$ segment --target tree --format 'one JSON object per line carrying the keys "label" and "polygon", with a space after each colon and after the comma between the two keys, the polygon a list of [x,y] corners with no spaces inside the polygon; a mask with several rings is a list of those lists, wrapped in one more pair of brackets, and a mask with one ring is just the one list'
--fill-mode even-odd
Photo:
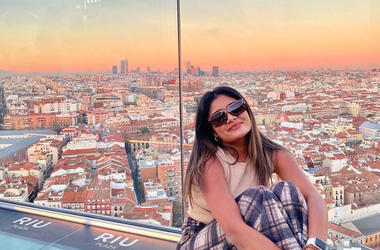
{"label": "tree", "polygon": [[198,106],[201,98],[201,96],[195,96],[194,99],[195,104],[196,102],[196,106]]}
{"label": "tree", "polygon": [[146,127],[141,128],[139,129],[139,133],[144,134],[149,134],[150,132],[150,130]]}

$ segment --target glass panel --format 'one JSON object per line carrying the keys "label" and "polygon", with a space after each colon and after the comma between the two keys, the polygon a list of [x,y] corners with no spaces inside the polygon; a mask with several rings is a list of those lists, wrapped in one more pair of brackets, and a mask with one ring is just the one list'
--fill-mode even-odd
{"label": "glass panel", "polygon": [[49,1],[26,1],[1,1],[0,6],[0,91],[1,99],[0,106],[2,129],[0,133],[0,198],[28,201],[45,206],[56,207],[131,219],[170,226],[181,224],[181,197],[179,143],[178,78],[176,1],[65,0]]}
{"label": "glass panel", "polygon": [[[380,205],[379,191],[380,119],[379,93],[380,75],[380,3],[376,1],[253,1],[249,0],[231,1],[195,1],[183,1],[182,12],[182,57],[184,68],[184,93],[186,113],[185,134],[194,135],[194,116],[199,98],[206,91],[220,85],[227,85],[235,88],[245,96],[253,112],[260,130],[270,138],[288,149],[314,185],[319,190],[329,209],[329,221],[335,225],[329,227],[330,235],[336,235],[336,230],[345,231],[350,222],[357,223],[366,216],[374,216]],[[359,236],[347,230],[343,237],[357,242]],[[337,245],[342,245],[345,241],[334,237],[329,238]],[[362,236],[367,232],[362,228]]]}

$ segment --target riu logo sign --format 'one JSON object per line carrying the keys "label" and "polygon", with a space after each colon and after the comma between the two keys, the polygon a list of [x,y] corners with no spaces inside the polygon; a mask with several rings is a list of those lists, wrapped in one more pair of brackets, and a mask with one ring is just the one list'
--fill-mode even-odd
{"label": "riu logo sign", "polygon": [[96,244],[96,245],[102,247],[112,249],[116,249],[116,246],[128,247],[134,245],[134,244],[139,241],[137,239],[133,240],[128,238],[128,237],[123,238],[122,236],[116,236],[112,234],[108,233],[103,233],[103,234],[99,236],[94,239],[96,241],[101,241]]}
{"label": "riu logo sign", "polygon": [[50,222],[46,222],[42,220],[30,218],[31,217],[24,217],[17,220],[13,221],[13,227],[16,228],[23,230],[27,230],[30,228],[28,227],[37,228],[43,228],[52,223]]}

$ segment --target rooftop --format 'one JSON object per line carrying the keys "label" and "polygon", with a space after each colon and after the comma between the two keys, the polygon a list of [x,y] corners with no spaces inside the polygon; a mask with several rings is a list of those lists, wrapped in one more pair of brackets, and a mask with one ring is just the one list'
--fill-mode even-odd
{"label": "rooftop", "polygon": [[380,214],[377,214],[370,216],[360,219],[353,221],[352,222],[363,235],[369,235],[380,232],[380,226],[379,228],[380,222]]}
{"label": "rooftop", "polygon": [[0,150],[0,159],[8,156],[19,151],[20,150],[28,147],[39,141],[40,139],[44,137],[52,134],[56,134],[56,132],[51,130],[23,130],[19,131],[13,130],[7,130],[3,131],[0,131],[0,145],[6,146]]}
{"label": "rooftop", "polygon": [[372,129],[380,130],[380,124],[377,123],[365,122],[364,123],[360,125],[360,127],[364,127]]}

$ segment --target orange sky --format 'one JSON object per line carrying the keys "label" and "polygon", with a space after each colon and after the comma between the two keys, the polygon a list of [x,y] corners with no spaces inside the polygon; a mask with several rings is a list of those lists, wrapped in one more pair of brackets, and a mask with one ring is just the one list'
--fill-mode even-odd
{"label": "orange sky", "polygon": [[[380,1],[363,0],[311,1],[296,0],[292,1],[269,0],[265,1],[251,0],[231,1],[227,0],[211,1],[192,0],[182,2],[182,59],[209,71],[213,65],[218,65],[223,70],[299,69],[321,67],[380,67]],[[177,66],[177,56],[176,9],[175,2],[167,0],[157,1],[152,0],[130,1],[114,0],[84,6],[81,0],[31,1],[12,1],[0,2],[0,69],[16,72],[36,72],[110,71],[113,64],[119,65],[121,58],[127,58],[131,69],[149,66],[154,70],[172,69]]]}

